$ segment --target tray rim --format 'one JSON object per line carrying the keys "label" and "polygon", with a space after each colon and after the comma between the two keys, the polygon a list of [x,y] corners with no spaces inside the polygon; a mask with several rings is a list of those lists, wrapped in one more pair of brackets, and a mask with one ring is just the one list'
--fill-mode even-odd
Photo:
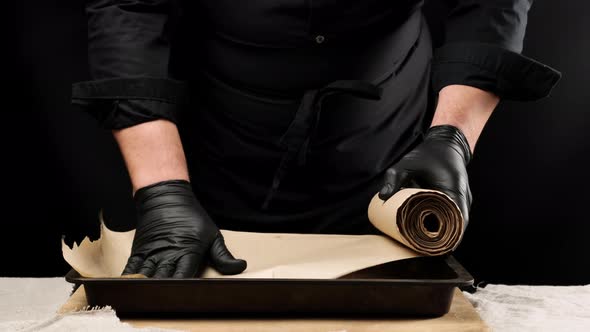
{"label": "tray rim", "polygon": [[[335,285],[346,285],[355,284],[359,285],[372,284],[383,284],[417,286],[421,285],[436,286],[445,286],[464,287],[474,285],[474,278],[452,255],[444,256],[444,261],[456,274],[456,278],[444,279],[386,279],[378,278],[356,279],[325,279],[303,278],[181,278],[117,278],[113,277],[103,278],[88,278],[80,276],[78,272],[72,269],[65,275],[65,280],[70,283],[77,284],[89,284],[118,283],[147,284],[156,283],[160,285],[165,284],[215,284],[219,283],[230,284],[238,283],[245,284],[263,283],[292,284],[323,284],[332,286]],[[415,257],[399,260],[399,261],[415,259],[424,257]]]}

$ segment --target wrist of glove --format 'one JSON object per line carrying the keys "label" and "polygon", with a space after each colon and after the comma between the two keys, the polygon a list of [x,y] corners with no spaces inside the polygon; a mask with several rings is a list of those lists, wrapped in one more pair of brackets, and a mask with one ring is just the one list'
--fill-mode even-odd
{"label": "wrist of glove", "polygon": [[466,225],[469,219],[469,212],[472,199],[466,167],[472,158],[472,154],[467,140],[463,134],[458,128],[448,125],[442,125],[429,128],[422,142],[386,171],[384,184],[379,193],[380,199],[387,200],[403,187],[410,187],[439,190],[449,196],[458,206],[461,211]]}
{"label": "wrist of glove", "polygon": [[182,278],[190,278],[195,276],[206,259],[222,274],[237,274],[243,272],[246,267],[246,261],[239,259],[235,259],[226,247],[222,234],[195,197],[189,182],[184,180],[173,180],[156,183],[138,190],[134,197],[138,218],[138,222],[132,248],[131,255],[122,274],[142,274],[148,277],[163,278],[167,277]]}

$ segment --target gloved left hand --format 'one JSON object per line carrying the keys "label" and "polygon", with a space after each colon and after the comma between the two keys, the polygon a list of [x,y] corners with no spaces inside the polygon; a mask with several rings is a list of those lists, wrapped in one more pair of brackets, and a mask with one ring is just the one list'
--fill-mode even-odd
{"label": "gloved left hand", "polygon": [[379,193],[379,199],[386,200],[403,187],[414,187],[438,190],[448,195],[458,206],[462,213],[466,226],[469,220],[469,212],[472,199],[466,167],[473,156],[466,138],[458,128],[449,125],[433,126],[427,132],[423,142],[407,154],[400,160],[386,171],[384,184]]}
{"label": "gloved left hand", "polygon": [[191,278],[195,276],[204,259],[209,258],[209,263],[218,271],[223,274],[237,274],[243,272],[248,264],[243,260],[234,258],[226,246],[221,232],[195,197],[189,182],[184,180],[171,180],[157,183],[139,189],[134,196],[138,212],[138,222],[130,256],[123,274],[134,274],[138,273],[148,277],[161,278],[169,277],[180,278]]}

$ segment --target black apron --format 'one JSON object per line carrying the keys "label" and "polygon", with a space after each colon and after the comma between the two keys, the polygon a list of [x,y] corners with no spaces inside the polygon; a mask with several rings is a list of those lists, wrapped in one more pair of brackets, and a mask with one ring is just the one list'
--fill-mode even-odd
{"label": "black apron", "polygon": [[240,45],[212,36],[206,44],[200,68],[192,74],[193,104],[182,121],[181,134],[187,157],[191,182],[198,198],[220,228],[266,232],[334,233],[352,234],[374,232],[367,218],[368,203],[381,187],[384,172],[418,142],[431,117],[430,74],[431,40],[422,15],[418,10],[403,24],[390,31],[352,43],[324,44],[314,48],[274,49]]}

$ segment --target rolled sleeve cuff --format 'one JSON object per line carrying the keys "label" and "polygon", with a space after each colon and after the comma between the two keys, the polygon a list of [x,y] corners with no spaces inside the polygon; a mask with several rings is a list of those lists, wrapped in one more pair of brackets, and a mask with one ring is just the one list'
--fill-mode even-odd
{"label": "rolled sleeve cuff", "polygon": [[502,99],[524,101],[532,101],[548,96],[551,91],[561,77],[561,73],[550,67],[522,55],[494,45],[474,42],[457,42],[444,45],[435,52],[433,60],[432,85],[436,93],[446,86],[456,84],[471,86],[495,93]]}
{"label": "rolled sleeve cuff", "polygon": [[184,82],[168,79],[144,77],[137,78],[117,78],[79,82],[72,84],[72,104],[79,106],[96,118],[101,126],[108,129],[121,129],[142,123],[159,119],[165,119],[177,123],[179,109],[188,102],[187,86]]}

